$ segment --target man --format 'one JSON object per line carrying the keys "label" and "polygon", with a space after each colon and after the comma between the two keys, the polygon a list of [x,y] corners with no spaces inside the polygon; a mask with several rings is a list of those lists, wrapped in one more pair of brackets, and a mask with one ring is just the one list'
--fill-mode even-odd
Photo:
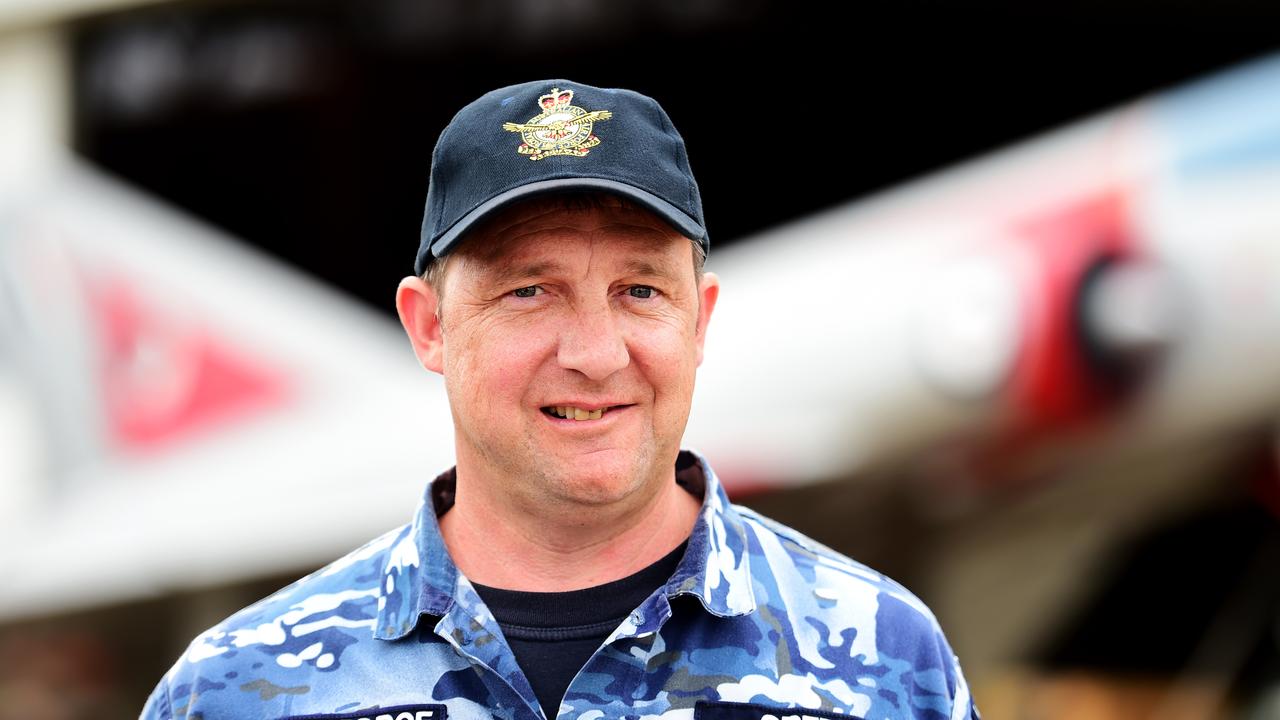
{"label": "man", "polygon": [[720,281],[701,267],[708,246],[700,199],[679,134],[657,102],[640,94],[560,80],[520,84],[491,92],[461,110],[442,133],[435,148],[417,271],[399,284],[396,308],[421,365],[444,376],[453,418],[457,465],[431,482],[413,521],[201,634],[155,690],[142,715],[153,718],[581,719],[650,717],[738,720],[797,717],[966,718],[977,715],[956,659],[929,611],[906,589],[789,529],[730,504],[707,461],[679,447]]}

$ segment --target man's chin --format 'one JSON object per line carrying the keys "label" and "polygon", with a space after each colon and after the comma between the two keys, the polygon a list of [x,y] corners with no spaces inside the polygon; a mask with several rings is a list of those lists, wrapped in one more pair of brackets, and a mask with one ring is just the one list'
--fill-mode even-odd
{"label": "man's chin", "polygon": [[644,481],[633,450],[629,457],[622,453],[593,453],[564,464],[548,473],[551,484],[563,501],[588,506],[599,506],[610,505],[626,500],[644,487]]}

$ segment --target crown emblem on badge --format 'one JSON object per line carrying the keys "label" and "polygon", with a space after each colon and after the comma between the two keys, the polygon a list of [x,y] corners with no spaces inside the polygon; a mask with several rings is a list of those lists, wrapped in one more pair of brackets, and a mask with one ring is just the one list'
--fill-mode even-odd
{"label": "crown emblem on badge", "polygon": [[589,150],[601,142],[592,132],[594,122],[609,119],[613,116],[609,110],[587,111],[580,107],[572,105],[573,91],[553,87],[550,92],[539,97],[538,104],[542,112],[523,123],[505,122],[502,127],[507,131],[520,133],[523,141],[517,148],[518,152],[535,161],[551,156],[570,156],[581,157],[587,155]]}

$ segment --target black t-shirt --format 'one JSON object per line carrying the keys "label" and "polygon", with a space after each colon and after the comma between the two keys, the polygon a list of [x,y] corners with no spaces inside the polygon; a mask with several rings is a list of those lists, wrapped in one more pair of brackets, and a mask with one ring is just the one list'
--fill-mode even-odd
{"label": "black t-shirt", "polygon": [[683,555],[687,543],[683,543],[668,555],[633,575],[599,586],[567,592],[526,592],[494,588],[473,583],[475,589],[493,614],[547,717],[554,719],[569,684],[589,658],[630,613],[670,578]]}

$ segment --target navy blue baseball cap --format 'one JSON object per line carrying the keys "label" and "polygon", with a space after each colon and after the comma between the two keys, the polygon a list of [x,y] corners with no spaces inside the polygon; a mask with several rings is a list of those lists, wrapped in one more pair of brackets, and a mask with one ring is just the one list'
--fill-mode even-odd
{"label": "navy blue baseball cap", "polygon": [[684,141],[666,113],[654,99],[627,89],[599,88],[562,79],[529,82],[493,90],[461,109],[442,132],[433,151],[430,180],[415,270],[420,276],[433,259],[449,254],[478,222],[512,203],[534,195],[570,191],[604,191],[635,201],[664,219],[683,235],[709,248],[700,194],[688,162]]}

